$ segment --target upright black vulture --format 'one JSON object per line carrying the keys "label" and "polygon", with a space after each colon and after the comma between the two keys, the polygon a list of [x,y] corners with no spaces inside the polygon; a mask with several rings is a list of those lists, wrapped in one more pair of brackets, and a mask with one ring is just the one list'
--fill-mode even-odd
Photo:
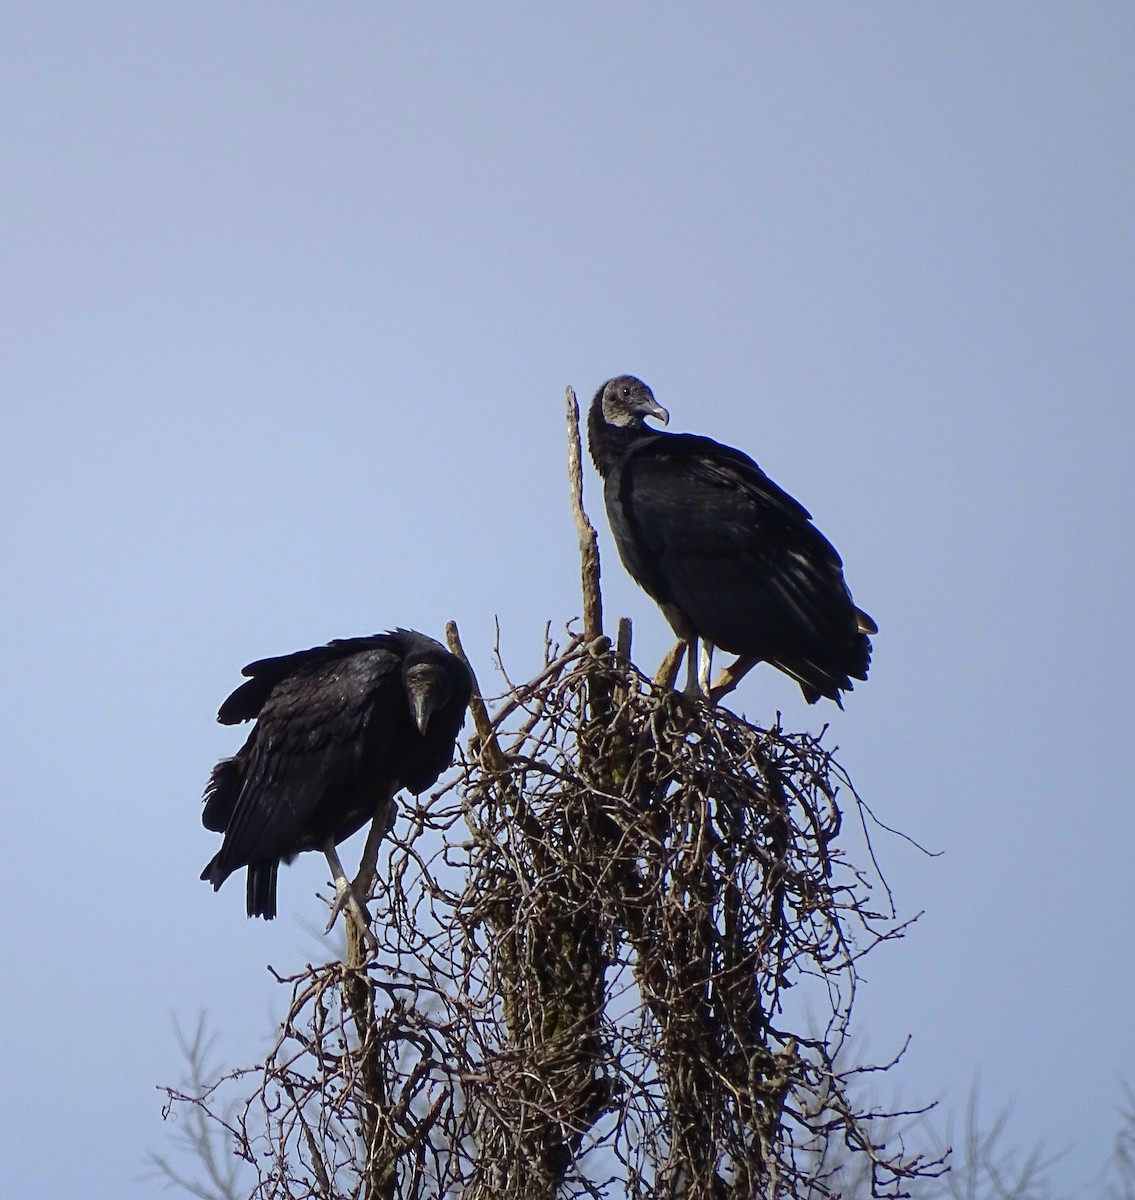
{"label": "upright black vulture", "polygon": [[[247,866],[247,915],[275,917],[277,867],[305,850],[320,849],[327,855],[336,882],[337,908],[353,897],[334,847],[376,817],[380,836],[394,823],[394,794],[403,787],[417,794],[431,786],[452,761],[454,746],[471,694],[471,676],[464,664],[435,640],[417,632],[400,629],[385,634],[332,641],[327,645],[255,662],[242,670],[249,678],[221,706],[217,719],[226,725],[257,719],[248,739],[236,755],[216,764],[206,790],[202,824],[225,835],[222,847],[201,873],[217,890],[232,872]],[[373,879],[374,861],[366,862],[355,883],[368,892]],[[379,837],[372,839],[376,856]]]}
{"label": "upright black vulture", "polygon": [[[688,644],[687,691],[708,693],[712,650],[715,645],[740,656],[730,671],[736,677],[763,660],[794,678],[810,704],[825,696],[842,705],[839,693],[867,675],[875,622],[854,604],[844,580],[840,556],[811,522],[810,513],[777,485],[744,453],[699,435],[663,433],[644,424],[646,416],[668,423],[668,413],[656,401],[648,385],[631,375],[607,381],[594,396],[588,419],[590,453],[604,482],[605,505],[616,544],[627,571],[659,605],[678,636]],[[704,649],[695,675],[697,640]]]}

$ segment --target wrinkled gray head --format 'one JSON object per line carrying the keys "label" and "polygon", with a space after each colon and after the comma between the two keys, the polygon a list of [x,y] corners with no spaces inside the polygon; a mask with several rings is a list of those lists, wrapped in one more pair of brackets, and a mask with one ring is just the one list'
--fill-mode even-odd
{"label": "wrinkled gray head", "polygon": [[425,734],[431,716],[448,703],[452,693],[449,675],[445,668],[437,662],[426,659],[415,660],[412,656],[403,664],[403,682],[411,714],[420,733]]}
{"label": "wrinkled gray head", "polygon": [[657,403],[650,388],[642,381],[634,376],[622,375],[611,379],[604,384],[600,392],[603,419],[609,424],[624,427],[642,425],[646,417],[654,417],[664,425],[668,424],[668,411]]}

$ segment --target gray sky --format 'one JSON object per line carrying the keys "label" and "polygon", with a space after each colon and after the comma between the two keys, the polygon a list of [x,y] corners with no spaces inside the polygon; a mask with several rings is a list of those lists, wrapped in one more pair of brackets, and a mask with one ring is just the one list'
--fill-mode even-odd
{"label": "gray sky", "polygon": [[[1124,1076],[1135,1082],[1132,982],[1131,587],[1135,8],[1124,3],[553,5],[59,4],[38,0],[0,10],[2,541],[4,584],[0,858],[3,1177],[35,1196],[151,1196],[141,1157],[164,1138],[155,1086],[179,1075],[170,1015],[212,1014],[228,1058],[254,1060],[281,996],[265,970],[310,960],[321,863],[303,860],[280,876],[281,920],[246,922],[240,881],[215,895],[196,878],[217,843],[199,824],[199,796],[212,763],[241,739],[212,720],[247,660],[404,623],[437,635],[452,616],[487,681],[496,616],[514,674],[536,667],[545,619],[560,624],[578,611],[576,555],[564,483],[562,392],[571,382],[585,401],[613,373],[641,374],[682,429],[741,446],[809,508],[843,555],[855,597],[880,623],[871,678],[846,704],[807,709],[787,679],[760,669],[735,698],[750,716],[814,730],[829,721],[843,761],[878,815],[944,854],[933,861],[886,837],[877,847],[903,913],[926,912],[909,937],[867,960],[858,1029],[878,1058],[914,1038],[894,1081],[905,1099],[960,1101],[979,1068],[988,1106],[1015,1101],[1014,1136],[1069,1150],[1057,1178],[1081,1196],[1108,1151]],[[590,473],[587,499],[603,535],[607,613],[633,616],[638,660],[652,668],[671,643],[662,617],[620,570]]]}

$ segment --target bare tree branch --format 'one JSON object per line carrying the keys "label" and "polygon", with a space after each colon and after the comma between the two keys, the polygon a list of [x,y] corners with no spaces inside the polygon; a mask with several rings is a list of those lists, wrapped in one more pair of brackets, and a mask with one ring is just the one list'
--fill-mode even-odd
{"label": "bare tree branch", "polygon": [[[616,649],[603,634],[597,538],[583,507],[578,404],[569,388],[567,411],[572,510],[581,550],[583,634],[569,633],[563,649],[546,635],[542,662],[493,701],[474,685],[472,737],[460,768],[431,795],[406,803],[396,828],[381,846],[370,951],[350,925],[347,959],[277,977],[291,992],[287,1015],[263,1064],[231,1072],[207,1088],[169,1089],[169,1106],[211,1119],[254,1173],[251,1198],[551,1200],[560,1196],[671,1200],[781,1200],[839,1195],[828,1150],[838,1142],[867,1166],[871,1196],[903,1197],[913,1181],[940,1173],[942,1160],[886,1143],[887,1113],[855,1105],[851,1084],[870,1067],[841,1065],[863,955],[905,931],[889,906],[877,904],[878,871],[852,863],[841,841],[842,807],[862,804],[821,738],[750,725],[732,713],[655,685],[632,665],[629,623],[621,623]],[[446,632],[451,651],[469,663],[454,622]],[[824,1014],[819,1035],[807,1011]]]}

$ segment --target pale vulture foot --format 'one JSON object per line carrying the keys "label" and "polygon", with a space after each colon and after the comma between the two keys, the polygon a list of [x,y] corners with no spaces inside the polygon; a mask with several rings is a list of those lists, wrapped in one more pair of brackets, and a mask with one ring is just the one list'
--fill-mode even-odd
{"label": "pale vulture foot", "polygon": [[335,888],[335,895],[325,933],[330,932],[338,915],[342,911],[348,912],[354,920],[364,941],[371,947],[377,946],[377,940],[370,929],[370,916],[365,904],[356,893],[353,886],[347,879],[333,840],[329,840],[324,850],[332,875]]}

